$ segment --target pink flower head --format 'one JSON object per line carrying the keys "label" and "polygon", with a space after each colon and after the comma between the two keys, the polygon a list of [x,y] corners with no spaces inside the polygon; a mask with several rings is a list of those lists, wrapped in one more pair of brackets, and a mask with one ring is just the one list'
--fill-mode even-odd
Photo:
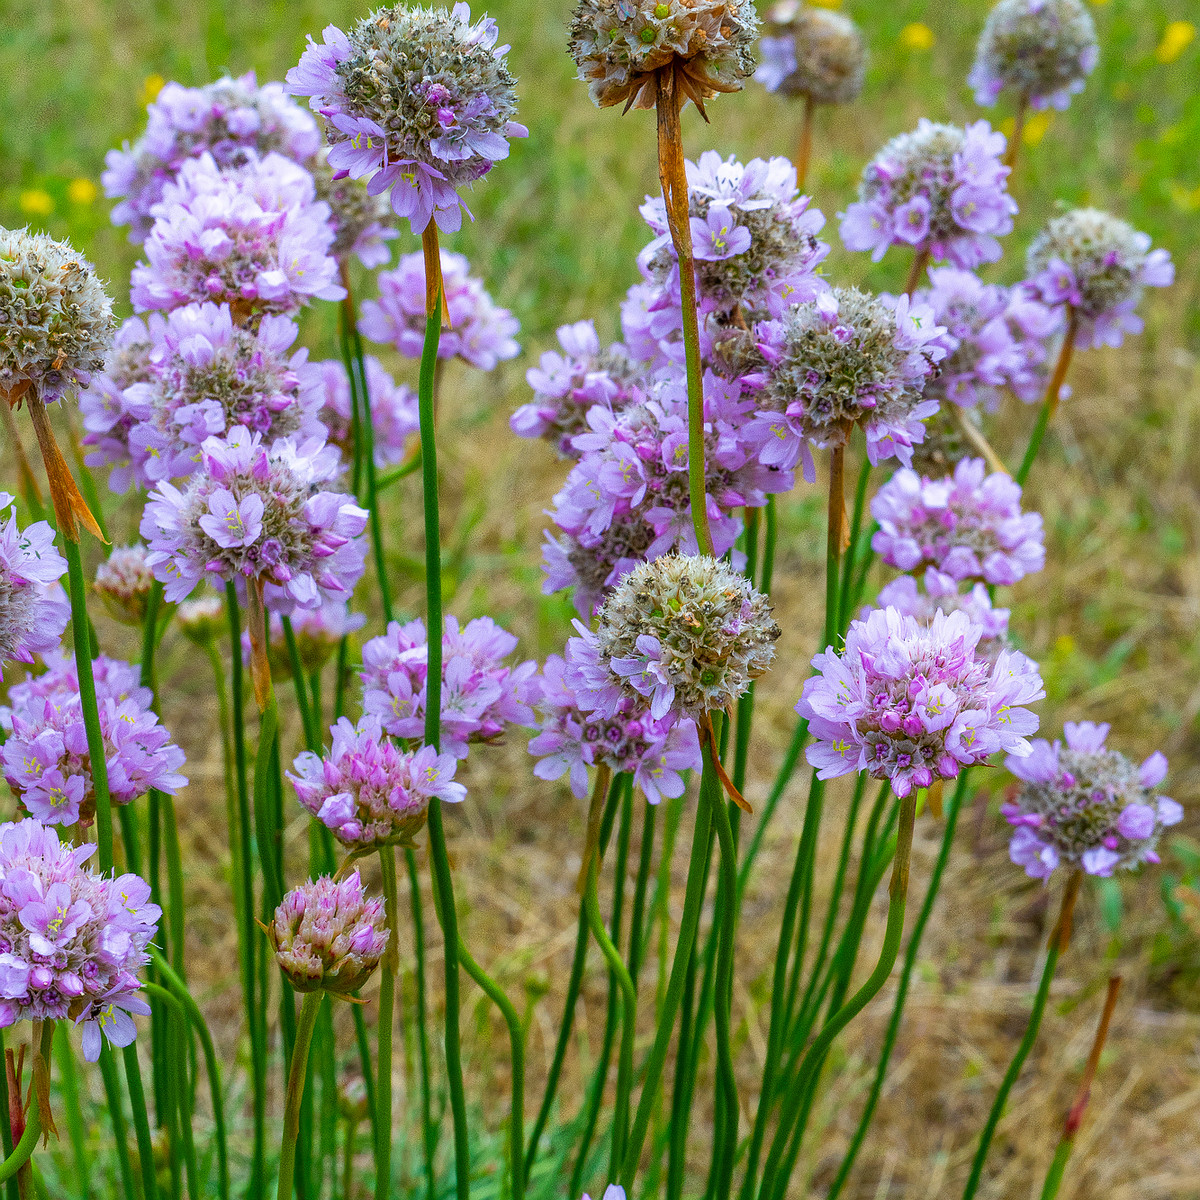
{"label": "pink flower head", "polygon": [[34,522],[22,529],[17,525],[15,497],[6,492],[0,492],[0,514],[7,512],[7,520],[0,520],[0,662],[18,661],[32,664],[34,654],[47,652],[57,647],[70,615],[70,608],[59,581],[67,569],[66,561],[55,548],[55,530],[45,521]]}

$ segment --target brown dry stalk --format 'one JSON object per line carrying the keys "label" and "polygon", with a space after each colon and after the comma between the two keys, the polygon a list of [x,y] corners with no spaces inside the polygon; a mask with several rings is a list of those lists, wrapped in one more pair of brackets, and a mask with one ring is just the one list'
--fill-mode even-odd
{"label": "brown dry stalk", "polygon": [[263,596],[263,581],[260,577],[247,581],[248,612],[247,617],[248,633],[251,645],[251,672],[256,700],[260,713],[266,711],[273,688],[267,651],[267,627]]}
{"label": "brown dry stalk", "polygon": [[710,749],[712,762],[719,780],[730,798],[743,811],[749,814],[753,814],[753,808],[745,799],[729,777],[721,762],[718,743],[712,725],[711,714],[706,712],[699,724],[701,735],[708,743]]}
{"label": "brown dry stalk", "polygon": [[1068,879],[1062,900],[1059,918],[1050,936],[1048,945],[1057,947],[1060,954],[1066,951],[1071,937],[1073,914],[1080,890],[1083,877],[1082,869],[1076,868]]}
{"label": "brown dry stalk", "polygon": [[64,537],[74,542],[80,541],[76,518],[101,542],[107,543],[93,515],[77,487],[56,440],[43,402],[36,389],[30,388],[26,394],[30,414],[43,458],[58,526]]}
{"label": "brown dry stalk", "polygon": [[1073,1139],[1078,1130],[1090,1097],[1090,1091],[1097,1072],[1122,983],[1122,976],[1114,975],[1108,980],[1108,989],[1102,1014],[1075,1101],[1066,1119],[1063,1136],[1064,1141]]}
{"label": "brown dry stalk", "polygon": [[1053,418],[1061,399],[1061,391],[1066,378],[1074,350],[1078,321],[1077,313],[1073,306],[1068,305],[1068,320],[1057,362],[1046,392],[1045,401],[1048,411],[1048,418]]}
{"label": "brown dry stalk", "polygon": [[442,273],[438,229],[432,218],[422,233],[422,247],[424,259],[426,286],[426,316],[432,314],[440,301],[443,328],[451,328],[450,316],[447,303]]}
{"label": "brown dry stalk", "polygon": [[797,187],[803,192],[811,161],[814,103],[811,95],[805,94],[804,103],[799,133],[795,163],[797,174]]}
{"label": "brown dry stalk", "polygon": [[952,401],[946,401],[963,435],[985,459],[992,471],[1006,475],[1012,474],[981,431],[967,416],[963,408]]}

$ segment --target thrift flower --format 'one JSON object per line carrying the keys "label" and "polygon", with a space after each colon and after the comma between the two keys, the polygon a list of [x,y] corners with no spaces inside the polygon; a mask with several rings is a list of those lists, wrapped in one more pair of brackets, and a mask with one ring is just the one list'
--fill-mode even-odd
{"label": "thrift flower", "polygon": [[1099,60],[1095,23],[1082,0],[999,0],[987,17],[967,83],[974,89],[977,103],[991,107],[1003,90],[1010,89],[1035,109],[1066,109],[1071,96],[1083,89],[1086,79]]}
{"label": "thrift flower", "polygon": [[148,552],[145,546],[137,544],[126,547],[115,547],[110,553],[109,558],[98,566],[93,587],[101,599],[106,609],[114,619],[124,624],[140,627],[144,624],[150,593],[155,582],[153,572],[148,563]]}
{"label": "thrift flower", "polygon": [[910,573],[928,564],[958,582],[979,580],[992,585],[1012,585],[1026,575],[1041,570],[1046,562],[1041,514],[1021,512],[1021,486],[1002,472],[987,474],[983,459],[962,459],[955,468],[953,476],[935,480],[906,469],[898,470],[873,498],[870,510],[881,528],[873,535],[872,546],[889,565]]}
{"label": "thrift flower", "polygon": [[45,653],[57,647],[70,617],[70,607],[59,581],[67,570],[67,563],[55,546],[55,531],[46,521],[35,522],[22,529],[17,525],[15,496],[0,491],[0,514],[7,513],[8,519],[0,525],[0,663],[16,661],[32,663],[34,654]]}
{"label": "thrift flower", "polygon": [[216,587],[218,581],[258,581],[264,584],[266,605],[280,612],[316,608],[325,599],[346,599],[364,571],[364,547],[356,540],[366,527],[367,513],[348,496],[320,489],[338,472],[337,451],[313,439],[300,443],[284,438],[267,450],[259,435],[236,425],[225,438],[209,437],[201,446],[203,462],[184,491],[165,481],[150,494],[140,528],[151,549],[150,562],[170,601],[184,600],[204,577]]}
{"label": "thrift flower", "polygon": [[[366,355],[364,361],[374,439],[374,459],[377,467],[386,467],[401,462],[405,456],[408,437],[419,430],[418,397],[407,385],[397,384],[374,356]],[[354,454],[351,392],[344,364],[339,360],[326,360],[316,364],[323,387],[323,406],[318,414],[329,432],[329,440],[338,447],[347,462],[352,462]]]}
{"label": "thrift flower", "polygon": [[767,11],[764,34],[759,43],[760,64],[753,77],[770,91],[793,97],[806,96],[815,104],[847,104],[857,99],[862,91],[865,73],[866,53],[861,32],[846,15],[826,8],[812,7],[797,0],[781,0]]}
{"label": "thrift flower", "polygon": [[1065,743],[1036,740],[1028,757],[1006,760],[1006,765],[1021,783],[1016,795],[1001,808],[1004,816],[1016,828],[1010,843],[1010,857],[1032,877],[1046,879],[1060,863],[1080,867],[1090,875],[1110,877],[1117,868],[1130,869],[1144,862],[1159,863],[1156,847],[1162,830],[1183,820],[1183,806],[1155,791],[1167,774],[1167,759],[1157,751],[1138,766],[1105,745],[1110,725],[1089,722],[1067,723],[1064,727]]}
{"label": "thrift flower", "polygon": [[286,76],[291,94],[309,96],[311,107],[325,119],[330,149],[327,161],[335,173],[368,179],[372,196],[390,189],[394,213],[409,220],[414,233],[421,233],[433,219],[443,232],[458,230],[465,205],[459,193],[509,155],[509,138],[527,136],[527,130],[512,119],[516,111],[515,82],[505,62],[508,46],[497,47],[498,31],[495,21],[485,16],[472,25],[469,5],[459,2],[449,11],[433,8],[381,8],[358,22],[348,34],[332,25],[325,28],[323,45],[310,40],[298,64]]}
{"label": "thrift flower", "polygon": [[276,910],[267,932],[278,965],[291,986],[298,992],[326,991],[335,995],[348,995],[364,985],[379,964],[390,938],[383,899],[365,896],[357,869],[340,882],[325,876],[289,891]]}
{"label": "thrift flower", "polygon": [[[438,353],[440,359],[459,358],[478,369],[488,371],[521,352],[515,336],[521,326],[510,311],[496,306],[481,280],[471,275],[469,262],[463,255],[441,250],[441,258],[445,298],[450,317],[449,327],[442,332]],[[425,323],[425,275],[423,254],[419,252],[402,257],[396,269],[378,275],[379,299],[363,301],[359,326],[360,332],[371,341],[393,345],[404,357],[420,359],[423,347]]]}
{"label": "thrift flower", "polygon": [[537,735],[529,741],[528,751],[539,759],[533,770],[538,779],[555,780],[567,774],[572,792],[578,799],[587,796],[589,768],[604,764],[614,773],[629,773],[651,804],[684,794],[684,781],[680,772],[702,767],[700,747],[695,723],[689,720],[673,722],[669,716],[656,720],[651,716],[644,700],[623,699],[615,716],[602,718],[581,708],[573,687],[567,682],[568,667],[560,656],[550,655],[544,666]]}
{"label": "thrift flower", "polygon": [[1011,232],[1017,206],[1007,192],[1009,169],[1002,162],[1006,139],[983,120],[962,128],[921,119],[915,132],[902,134],[889,141],[863,171],[858,200],[841,215],[841,235],[848,250],[872,252],[873,261],[880,261],[890,245],[906,244],[937,262],[947,261],[966,270],[1000,259],[1001,251],[997,238]]}
{"label": "thrift flower", "polygon": [[965,612],[936,613],[928,625],[890,608],[873,611],[866,619],[852,622],[841,655],[831,647],[812,659],[817,672],[807,680],[795,711],[808,720],[811,740],[805,755],[822,780],[864,770],[877,779],[887,779],[900,798],[939,779],[955,778],[962,767],[985,761],[1000,750],[1019,757],[1032,751],[1025,736],[1037,730],[1037,717],[1023,706],[1045,696],[1037,665],[1016,651],[1002,650],[990,664],[975,653],[983,631]]}
{"label": "thrift flower", "polygon": [[335,234],[329,252],[340,261],[353,254],[357,256],[364,268],[372,269],[386,265],[390,259],[390,249],[386,243],[398,237],[391,206],[387,197],[371,193],[363,181],[334,173],[323,157],[311,168],[317,199],[327,204],[330,210],[330,222]]}
{"label": "thrift flower", "polygon": [[323,758],[309,751],[299,756],[289,777],[303,806],[332,831],[346,848],[362,851],[395,844],[412,845],[412,839],[425,823],[428,806],[434,796],[451,804],[465,799],[466,787],[453,781],[457,764],[453,754],[436,752],[431,746],[421,746],[413,752],[401,751],[385,736],[377,718],[365,715],[356,726],[343,716],[332,730],[332,750]]}
{"label": "thrift flower", "polygon": [[705,556],[669,555],[639,566],[620,583],[601,607],[595,633],[576,620],[575,627],[581,636],[568,641],[565,681],[575,692],[579,708],[600,718],[618,717],[626,700],[640,706],[648,700],[651,719],[690,718],[695,721],[735,700],[772,665],[780,630],[773,618],[769,600],[755,590],[747,579],[719,560]]}
{"label": "thrift flower", "polygon": [[1069,305],[1077,320],[1076,344],[1084,349],[1105,344],[1119,347],[1126,332],[1139,334],[1145,324],[1135,311],[1146,287],[1168,287],[1174,280],[1174,266],[1166,249],[1152,249],[1149,235],[1134,230],[1129,224],[1098,209],[1082,208],[1052,219],[1028,247],[1027,272],[1032,293],[1047,306]]}

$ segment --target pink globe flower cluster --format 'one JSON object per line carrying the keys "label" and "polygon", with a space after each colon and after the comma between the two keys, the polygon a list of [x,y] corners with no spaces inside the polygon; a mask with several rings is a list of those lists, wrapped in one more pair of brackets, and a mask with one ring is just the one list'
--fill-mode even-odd
{"label": "pink globe flower cluster", "polygon": [[[95,812],[93,773],[74,660],[51,655],[47,673],[10,689],[10,705],[4,712],[4,725],[10,732],[0,751],[6,781],[28,812],[47,825],[90,824]],[[188,783],[178,772],[186,757],[151,710],[151,690],[135,685],[136,669],[123,662],[96,660],[96,690],[110,796],[114,804],[128,804],[153,789],[174,795]]]}
{"label": "pink globe flower cluster", "polygon": [[1016,757],[1031,753],[1027,736],[1037,730],[1038,718],[1024,706],[1045,696],[1037,665],[1020,653],[1003,649],[991,664],[976,654],[983,631],[965,612],[937,612],[928,624],[888,607],[851,624],[842,654],[830,647],[812,660],[817,673],[808,678],[795,711],[808,720],[811,740],[805,755],[823,780],[865,770],[875,779],[886,779],[900,798],[939,779],[955,778],[963,767],[981,763],[1002,750]]}
{"label": "pink globe flower cluster", "polygon": [[[521,326],[509,310],[496,306],[481,280],[470,274],[470,264],[463,255],[441,250],[441,262],[445,299],[450,319],[439,340],[439,359],[459,358],[478,369],[488,371],[519,354],[521,348],[515,338]],[[400,354],[413,359],[421,358],[425,329],[426,284],[423,254],[419,252],[402,257],[395,269],[378,273],[379,299],[363,301],[358,328],[363,336],[374,342],[393,345]]]}
{"label": "pink globe flower cluster", "polygon": [[985,284],[974,273],[949,266],[929,270],[930,288],[918,290],[914,299],[929,304],[937,323],[945,328],[954,348],[940,364],[940,375],[927,386],[925,396],[967,407],[979,405],[991,412],[999,405],[1002,388],[1008,387],[1026,404],[1040,400],[1046,385],[1049,340],[1062,329],[1061,314],[1038,301],[1027,288]]}
{"label": "pink globe flower cluster", "polygon": [[32,663],[34,654],[48,652],[57,646],[70,616],[70,607],[59,581],[67,570],[67,563],[55,547],[55,531],[46,521],[35,522],[22,529],[17,524],[15,496],[0,491],[0,514],[7,513],[7,518],[0,526],[0,663],[16,661]]}
{"label": "pink globe flower cluster", "polygon": [[[417,394],[405,384],[397,384],[375,356],[365,355],[364,362],[372,424],[375,465],[381,468],[397,464],[405,458],[408,438],[419,429]],[[320,373],[323,400],[319,415],[328,432],[329,441],[338,447],[345,461],[352,462],[354,450],[353,443],[352,396],[345,365],[339,360],[325,360],[315,364]]]}
{"label": "pink globe flower cluster", "polygon": [[284,438],[268,449],[258,434],[236,425],[226,438],[207,438],[203,443],[201,468],[183,491],[165,480],[149,496],[140,529],[152,552],[149,560],[169,602],[184,600],[201,580],[262,583],[267,606],[281,612],[317,607],[324,600],[345,600],[364,571],[364,548],[357,539],[366,527],[367,515],[349,496],[320,489],[340,471],[338,451],[314,438],[299,444]]}
{"label": "pink globe flower cluster", "polygon": [[109,488],[124,490],[133,482],[148,489],[163,481],[186,479],[196,471],[202,459],[200,447],[208,437],[224,437],[236,426],[256,431],[269,441],[288,436],[324,438],[327,429],[317,417],[321,402],[320,379],[304,348],[292,351],[299,329],[288,316],[265,315],[255,328],[236,324],[228,304],[196,303],[148,319],[143,343],[141,329],[131,329],[139,355],[138,377],[123,387],[110,373],[80,398],[87,432],[85,443],[96,447],[88,459],[90,465],[113,465]]}
{"label": "pink globe flower cluster", "polygon": [[647,705],[623,698],[616,714],[607,718],[583,709],[566,677],[567,667],[562,658],[551,654],[544,665],[541,698],[538,703],[539,731],[528,743],[529,753],[539,759],[533,770],[538,779],[554,780],[566,775],[573,793],[579,799],[587,795],[589,768],[604,765],[615,773],[628,773],[652,805],[684,794],[683,771],[701,769],[701,753],[695,722],[653,718]]}
{"label": "pink globe flower cluster", "polygon": [[34,819],[0,825],[0,960],[0,1027],[6,1028],[19,1021],[71,1020],[82,1027],[82,1048],[87,1062],[98,1060],[104,1039],[118,1048],[133,1043],[137,1030],[131,1014],[149,1014],[149,1006],[139,997],[138,971],[150,960],[145,950],[156,930],[162,909],[150,902],[150,887],[132,873],[108,879],[84,867],[97,848],[91,844],[76,847],[60,842],[56,832]]}
{"label": "pink globe flower cluster", "polygon": [[465,800],[466,788],[453,780],[457,765],[455,756],[423,745],[411,752],[399,750],[385,735],[378,719],[368,714],[355,725],[343,716],[332,730],[332,748],[325,757],[309,752],[299,755],[289,776],[301,804],[329,829],[346,848],[365,850],[396,844],[410,845],[425,821],[429,803],[435,797],[449,803]]}
{"label": "pink globe flower cluster", "polygon": [[[443,666],[440,716],[443,748],[457,759],[466,758],[470,742],[490,742],[501,736],[508,725],[531,726],[535,724],[533,707],[541,692],[536,663],[530,660],[511,668],[502,661],[515,651],[518,640],[488,617],[477,618],[460,627],[457,617],[446,615],[443,639]],[[414,739],[423,738],[428,668],[427,631],[421,619],[403,625],[392,621],[386,633],[363,644],[363,713],[378,720],[383,730],[395,738]]]}
{"label": "pink globe flower cluster", "polygon": [[947,261],[966,270],[1001,258],[999,237],[1011,232],[1017,207],[1006,189],[1010,169],[1002,163],[1006,139],[984,120],[962,128],[921,119],[916,131],[893,137],[864,169],[857,199],[840,215],[842,240],[850,251],[869,251],[878,262],[892,245],[908,245],[937,262]]}
{"label": "pink globe flower cluster", "polygon": [[573,443],[576,435],[587,431],[587,415],[593,406],[600,405],[615,413],[642,395],[640,384],[644,377],[644,367],[634,361],[624,345],[615,343],[605,350],[601,346],[593,321],[587,320],[560,327],[556,334],[562,352],[546,351],[541,355],[538,366],[527,370],[526,379],[534,393],[534,401],[520,406],[510,417],[510,427],[520,437],[547,439],[564,458],[579,458],[579,453]]}
{"label": "pink globe flower cluster", "polygon": [[390,190],[395,214],[409,220],[414,233],[421,233],[433,219],[442,231],[458,230],[465,207],[459,191],[479,179],[509,153],[509,138],[527,137],[527,130],[515,121],[515,83],[505,62],[509,46],[497,47],[498,27],[488,16],[472,24],[469,6],[459,1],[451,10],[397,7],[381,9],[360,20],[348,34],[330,24],[323,32],[323,45],[310,41],[299,62],[285,77],[292,94],[310,97],[310,106],[324,118],[331,147],[327,161],[335,172],[368,179],[372,195]]}
{"label": "pink globe flower cluster", "polygon": [[277,152],[305,166],[317,156],[322,141],[316,120],[287,95],[281,83],[270,82],[260,86],[253,71],[236,78],[226,76],[200,88],[189,88],[174,82],[167,82],[148,107],[146,132],[131,146],[108,152],[102,180],[106,195],[119,201],[110,215],[114,225],[130,225],[130,241],[143,242],[153,223],[152,209],[161,200],[164,187],[177,175],[184,162],[208,152],[219,167],[239,166],[251,158]]}
{"label": "pink globe flower cluster", "polygon": [[871,511],[879,525],[871,545],[888,564],[908,573],[929,565],[958,582],[979,580],[992,585],[1011,585],[1046,565],[1041,514],[1021,512],[1021,486],[1003,472],[987,474],[984,459],[961,459],[950,477],[934,480],[907,469],[898,470],[871,501]]}
{"label": "pink globe flower cluster", "polygon": [[145,261],[135,266],[131,279],[131,298],[136,311],[167,310],[193,302],[228,303],[241,321],[267,313],[291,314],[314,298],[337,300],[345,296],[330,249],[334,238],[329,205],[316,199],[314,181],[308,170],[275,152],[237,167],[221,168],[209,153],[183,163],[176,178],[164,187],[162,199],[151,209],[155,220],[144,245]]}
{"label": "pink globe flower cluster", "polygon": [[1139,766],[1105,745],[1110,725],[1087,722],[1064,724],[1064,742],[1036,739],[1028,756],[1006,760],[1006,765],[1020,782],[1015,795],[1001,807],[1004,816],[1015,829],[1010,842],[1010,858],[1034,878],[1047,879],[1060,864],[1080,867],[1090,875],[1108,877],[1117,869],[1130,869],[1144,862],[1159,863],[1156,847],[1162,830],[1181,822],[1184,810],[1178,802],[1155,791],[1167,774],[1168,764],[1162,752],[1155,752]]}
{"label": "pink globe flower cluster", "polygon": [[[648,389],[648,398],[614,412],[598,404],[587,413],[589,431],[575,436],[571,443],[581,457],[555,498],[550,515],[562,534],[548,536],[543,550],[547,576],[543,589],[547,593],[574,585],[576,608],[590,616],[607,591],[639,563],[677,550],[698,554],[688,490],[687,387],[681,371],[671,370]],[[728,382],[710,373],[705,376],[705,458],[708,510],[716,554],[722,555],[733,547],[743,527],[737,509],[764,506],[767,494],[788,491],[793,481],[791,469],[763,464],[747,432],[755,406],[738,381]]]}

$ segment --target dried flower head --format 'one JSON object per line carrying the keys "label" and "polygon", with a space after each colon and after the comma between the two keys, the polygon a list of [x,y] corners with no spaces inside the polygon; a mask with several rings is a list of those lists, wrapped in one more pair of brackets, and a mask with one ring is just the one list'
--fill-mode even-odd
{"label": "dried flower head", "polygon": [[138,627],[144,623],[149,596],[155,582],[153,572],[148,562],[148,550],[141,543],[125,547],[114,547],[107,560],[97,566],[94,588],[112,618],[122,623]]}
{"label": "dried flower head", "polygon": [[1156,751],[1139,766],[1105,745],[1110,725],[1085,722],[1064,724],[1065,743],[1036,740],[1028,757],[1007,759],[1006,766],[1021,782],[1016,795],[1001,808],[1004,816],[1016,828],[1010,843],[1010,857],[1032,877],[1046,879],[1060,863],[1082,867],[1086,873],[1107,878],[1115,869],[1160,862],[1156,848],[1162,829],[1181,822],[1184,810],[1178,802],[1155,792],[1169,769],[1164,754]]}
{"label": "dried flower head", "polygon": [[330,222],[335,233],[329,252],[339,261],[354,253],[365,268],[372,269],[387,264],[391,253],[387,243],[399,236],[388,197],[370,193],[366,183],[343,174],[335,174],[323,156],[311,167],[316,197],[330,207]]}
{"label": "dried flower head", "polygon": [[750,435],[759,443],[762,463],[790,467],[803,460],[806,479],[816,478],[808,443],[821,447],[845,444],[855,423],[863,426],[871,463],[894,455],[907,464],[913,445],[923,440],[923,420],[937,410],[937,401],[924,399],[923,392],[949,348],[928,304],[874,296],[853,288],[839,288],[790,309],[781,321],[764,322],[756,328],[759,349],[765,360],[765,383],[758,397],[759,413]]}
{"label": "dried flower head", "polygon": [[326,876],[306,883],[286,893],[267,931],[280,970],[294,989],[301,993],[324,991],[339,995],[351,994],[365,984],[381,960],[390,938],[383,900],[365,895],[357,869],[339,882]]}
{"label": "dried flower head", "polygon": [[863,170],[858,201],[849,205],[841,217],[841,235],[848,250],[869,251],[877,262],[891,245],[909,245],[935,262],[948,261],[967,270],[1000,259],[1001,248],[997,238],[1011,232],[1017,206],[1006,190],[1010,168],[1002,163],[1006,139],[983,120],[963,128],[920,120],[916,131],[893,137]]}
{"label": "dried flower head", "polygon": [[219,167],[240,166],[250,158],[277,152],[304,166],[311,165],[321,145],[320,132],[313,117],[288,97],[281,83],[272,82],[259,86],[253,71],[236,78],[225,77],[197,89],[168,81],[148,108],[146,132],[131,146],[108,152],[102,182],[107,196],[120,200],[111,213],[115,225],[130,224],[130,241],[143,242],[153,223],[152,208],[162,197],[163,187],[174,178],[185,161],[209,152]]}
{"label": "dried flower head", "polygon": [[615,716],[605,717],[581,709],[576,693],[567,681],[568,667],[560,656],[550,655],[544,666],[542,696],[537,706],[540,718],[538,734],[528,742],[529,753],[539,758],[533,772],[539,779],[554,780],[567,774],[573,794],[580,799],[587,795],[589,767],[605,765],[614,773],[628,772],[651,804],[684,794],[682,771],[701,768],[701,751],[695,723],[690,720],[673,721],[669,715],[657,720],[651,716],[644,699],[623,699]]}
{"label": "dried flower head", "polygon": [[264,584],[267,606],[281,612],[318,607],[323,599],[342,600],[350,594],[364,570],[364,549],[357,539],[366,526],[367,514],[349,496],[320,489],[340,470],[337,450],[314,439],[299,444],[284,438],[267,449],[258,434],[236,425],[224,439],[211,437],[202,444],[203,464],[183,492],[165,480],[149,497],[140,528],[151,549],[150,562],[170,601],[184,600],[200,581],[258,581]]}
{"label": "dried flower head", "polygon": [[411,752],[398,749],[384,734],[378,719],[368,714],[355,725],[343,717],[332,729],[332,749],[323,757],[307,751],[299,756],[288,776],[302,805],[333,832],[343,845],[359,851],[395,844],[412,845],[412,839],[425,823],[429,802],[435,797],[449,803],[464,801],[467,789],[453,779],[457,765],[454,756],[423,745]]}
{"label": "dried flower head", "polygon": [[136,973],[150,960],[145,951],[157,928],[162,909],[150,902],[150,887],[135,874],[106,878],[85,868],[96,846],[61,844],[55,831],[32,819],[0,825],[0,937],[5,951],[0,956],[0,1028],[20,1021],[70,1020],[83,1026],[82,1045],[86,1061],[98,1060],[104,1038],[118,1048],[131,1044],[137,1035],[131,1013],[149,1014],[150,1008],[137,994],[141,986]]}
{"label": "dried flower head", "polygon": [[684,94],[703,111],[704,101],[717,93],[739,91],[754,68],[753,42],[759,25],[753,0],[578,0],[571,23],[569,50],[596,106],[607,107],[622,103],[627,107],[652,108],[656,102],[655,77],[659,69],[673,68]]}
{"label": "dried flower head", "polygon": [[70,615],[70,607],[59,581],[67,569],[66,561],[55,547],[55,530],[46,521],[37,521],[22,529],[17,524],[15,496],[0,491],[0,514],[7,513],[9,518],[0,525],[0,663],[15,661],[32,663],[34,654],[47,652],[57,647]]}
{"label": "dried flower head", "polygon": [[131,273],[131,298],[136,311],[167,310],[195,302],[227,303],[242,323],[265,314],[292,314],[313,298],[337,300],[345,296],[330,249],[334,238],[329,205],[317,199],[310,171],[277,153],[251,159],[240,167],[221,168],[208,153],[185,162],[152,211],[156,219],[144,245],[145,259]]}
{"label": "dried flower head", "polygon": [[[482,280],[470,274],[470,264],[463,255],[441,250],[441,262],[444,296],[451,321],[439,340],[438,356],[442,359],[458,358],[481,370],[492,370],[502,361],[514,358],[521,351],[515,337],[521,326],[509,310],[496,306]],[[394,270],[381,272],[378,277],[379,298],[362,303],[359,328],[363,336],[377,343],[392,344],[403,356],[419,360],[423,349],[425,320],[426,286],[423,254],[419,252],[402,257]]]}
{"label": "dried flower head", "polygon": [[212,593],[192,599],[188,599],[177,606],[176,615],[182,634],[196,645],[206,648],[229,632],[228,615],[224,599]]}
{"label": "dried flower head", "polygon": [[983,762],[1000,750],[1017,756],[1031,752],[1025,736],[1037,730],[1037,716],[1022,706],[1045,696],[1037,665],[1018,652],[1003,649],[991,664],[975,653],[983,631],[964,611],[937,612],[928,624],[890,608],[873,611],[866,619],[852,622],[841,655],[831,647],[812,659],[817,672],[807,680],[795,711],[808,720],[811,741],[805,756],[823,780],[866,769],[875,779],[888,779],[898,797],[958,774],[961,767]]}
{"label": "dried flower head", "polygon": [[871,511],[879,525],[871,545],[888,564],[908,573],[929,565],[958,582],[979,580],[992,585],[1010,585],[1045,566],[1042,514],[1021,511],[1022,487],[1002,471],[988,474],[984,459],[961,459],[950,478],[931,479],[906,468],[897,471],[871,501]]}
{"label": "dried flower head", "polygon": [[1152,249],[1149,235],[1134,230],[1128,223],[1098,209],[1080,208],[1051,219],[1030,245],[1027,254],[1027,274],[1034,294],[1047,306],[1070,305],[1077,319],[1076,343],[1084,348],[1107,344],[1119,347],[1125,332],[1139,333],[1144,325],[1136,311],[1145,287],[1168,287],[1174,280],[1174,266],[1166,249]]}
{"label": "dried flower head", "polygon": [[1036,109],[1066,109],[1071,96],[1081,90],[1099,58],[1095,25],[1082,0],[1000,0],[990,11],[979,40],[974,63],[967,80],[979,105],[993,106],[1002,90],[1010,89]]}
{"label": "dried flower head", "polygon": [[847,104],[858,98],[863,88],[866,60],[866,52],[861,32],[851,19],[842,13],[809,5],[796,0],[782,0],[767,11],[763,36],[759,44],[760,64],[753,77],[770,91],[789,96],[804,96],[819,104]]}
{"label": "dried flower head", "polygon": [[[366,381],[371,413],[375,463],[378,468],[398,464],[405,456],[408,437],[419,430],[418,397],[407,385],[397,384],[374,356],[367,355],[364,359]],[[326,360],[317,363],[323,387],[323,405],[319,414],[328,431],[330,442],[336,445],[348,463],[354,458],[352,403],[351,389],[344,364],[339,360]]]}
{"label": "dried flower head", "polygon": [[527,136],[527,130],[512,119],[516,110],[515,82],[505,61],[508,46],[497,47],[498,31],[495,21],[485,16],[472,25],[469,6],[459,1],[451,9],[385,7],[360,20],[348,34],[330,24],[324,31],[324,45],[312,41],[286,79],[292,94],[309,96],[311,107],[325,118],[331,168],[354,178],[369,178],[373,195],[391,189],[392,207],[398,216],[409,219],[414,233],[422,233],[432,218],[443,231],[458,230],[465,205],[458,191],[488,173],[496,162],[509,156],[509,138]]}
{"label": "dried flower head", "polygon": [[91,265],[67,243],[56,241],[47,235],[0,228],[0,397],[16,403],[30,386],[48,403],[57,400],[66,388],[87,386],[92,372],[102,369],[105,355],[112,342],[115,323],[110,299]]}
{"label": "dried flower head", "polygon": [[575,690],[580,707],[601,717],[616,717],[626,699],[638,704],[649,700],[650,716],[657,721],[671,714],[696,720],[735,701],[774,663],[774,643],[782,633],[773,618],[770,601],[723,561],[709,557],[670,554],[639,566],[615,588],[600,610],[594,634],[578,621],[574,623],[581,636],[568,641],[566,682]]}

